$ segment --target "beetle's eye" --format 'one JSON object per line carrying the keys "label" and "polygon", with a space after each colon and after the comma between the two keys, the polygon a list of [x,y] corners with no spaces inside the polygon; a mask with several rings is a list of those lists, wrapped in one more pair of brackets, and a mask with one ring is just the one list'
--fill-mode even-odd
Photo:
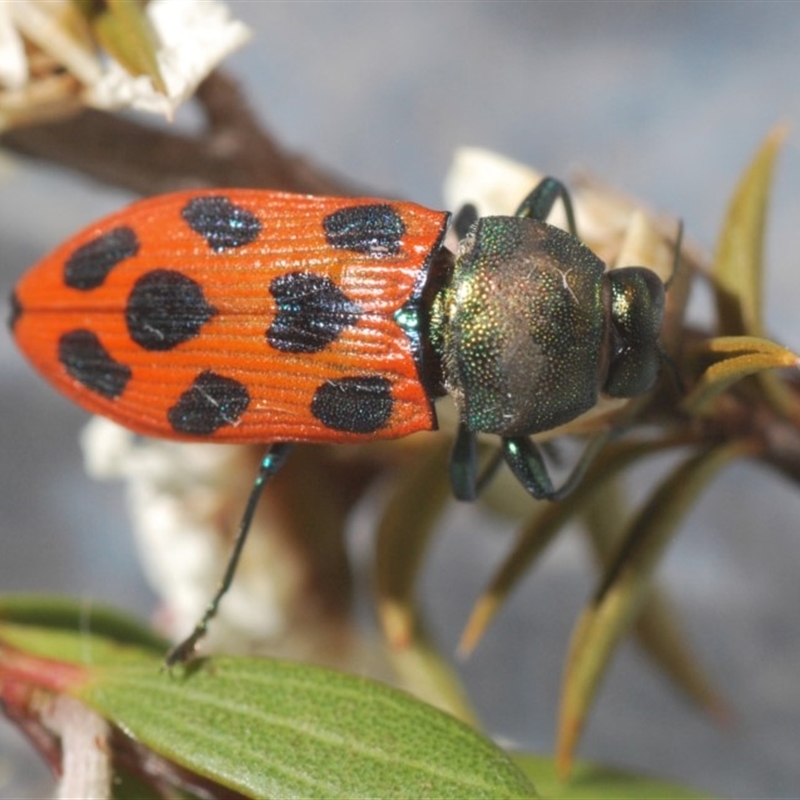
{"label": "beetle's eye", "polygon": [[630,267],[610,271],[607,275],[611,292],[610,320],[612,349],[607,377],[603,389],[608,395],[616,397],[632,397],[650,391],[657,378],[661,361],[658,338],[663,316],[665,292],[664,285],[655,273],[643,267]]}

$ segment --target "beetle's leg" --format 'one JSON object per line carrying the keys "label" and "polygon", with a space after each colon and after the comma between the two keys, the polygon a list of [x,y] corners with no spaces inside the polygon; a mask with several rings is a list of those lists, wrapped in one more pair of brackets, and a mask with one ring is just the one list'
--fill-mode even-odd
{"label": "beetle's leg", "polygon": [[472,501],[478,496],[478,466],[476,434],[464,424],[460,423],[458,429],[451,456],[450,467],[450,479],[453,493],[457,500]]}
{"label": "beetle's leg", "polygon": [[537,499],[552,499],[555,493],[547,468],[538,448],[528,437],[522,436],[502,437],[502,449],[505,460],[518,480],[529,493]]}
{"label": "beetle's leg", "polygon": [[537,499],[560,500],[573,491],[583,478],[590,464],[605,444],[611,439],[615,432],[609,429],[597,435],[590,440],[572,472],[559,489],[555,490],[544,461],[538,448],[530,438],[523,436],[502,438],[502,446],[504,459],[524,488]]}
{"label": "beetle's leg", "polygon": [[287,443],[278,443],[272,445],[263,458],[250,493],[226,567],[218,587],[203,615],[189,636],[170,650],[166,657],[166,665],[169,667],[188,660],[192,655],[196,645],[206,633],[210,622],[216,614],[221,600],[231,586],[247,537],[262,490],[270,478],[275,474],[285,461],[292,446]]}
{"label": "beetle's leg", "polygon": [[453,221],[453,228],[459,240],[463,239],[469,229],[478,219],[478,212],[475,204],[467,203],[461,207],[461,208],[456,214]]}
{"label": "beetle's leg", "polygon": [[561,199],[565,209],[569,231],[572,235],[577,237],[577,231],[574,213],[570,195],[564,184],[553,178],[548,177],[543,179],[522,202],[516,211],[515,216],[545,221],[551,212],[557,199]]}
{"label": "beetle's leg", "polygon": [[483,471],[479,475],[478,466],[477,437],[476,433],[470,430],[462,422],[459,426],[450,460],[450,480],[454,496],[459,500],[466,501],[473,501],[479,496],[487,482],[493,477],[502,461],[502,450],[498,450],[489,461]]}

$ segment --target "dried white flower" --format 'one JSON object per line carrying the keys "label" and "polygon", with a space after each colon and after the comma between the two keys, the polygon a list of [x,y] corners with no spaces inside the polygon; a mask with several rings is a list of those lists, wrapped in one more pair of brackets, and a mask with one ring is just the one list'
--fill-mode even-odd
{"label": "dried white flower", "polygon": [[13,22],[10,5],[4,3],[0,8],[0,85],[15,91],[22,89],[27,81],[29,76],[28,65],[23,41],[18,28]]}
{"label": "dried white flower", "polygon": [[[203,612],[220,579],[230,549],[230,536],[235,530],[256,470],[249,448],[233,445],[176,443],[139,437],[114,423],[95,417],[83,432],[82,441],[88,474],[100,479],[123,479],[127,485],[131,520],[147,578],[164,603],[161,625],[174,640],[188,634]],[[278,638],[285,632],[290,604],[303,580],[298,566],[281,544],[267,536],[251,535],[236,580],[220,608],[209,638],[212,646],[232,646]]]}
{"label": "dried white flower", "polygon": [[222,61],[250,38],[250,30],[241,22],[231,19],[227,7],[217,0],[152,0],[145,9],[160,42],[157,54],[159,69],[167,89],[166,96],[156,90],[150,78],[130,76],[117,62],[110,62],[99,79],[87,88],[86,100],[89,104],[100,108],[111,109],[128,107],[169,116],[178,106],[192,95],[201,81]]}
{"label": "dried white flower", "polygon": [[488,150],[475,147],[460,147],[455,152],[452,163],[444,182],[443,192],[446,207],[455,210],[467,203],[474,203],[481,216],[504,215],[512,214],[522,200],[542,179],[544,175],[518,162]]}
{"label": "dried white flower", "polygon": [[[108,110],[132,108],[171,117],[175,109],[194,92],[201,81],[225,58],[249,39],[250,31],[244,24],[231,18],[226,5],[216,0],[151,0],[144,9],[158,42],[156,61],[167,92],[160,93],[150,77],[132,75],[110,56],[99,52],[84,20],[68,0],[14,0],[0,4],[0,129],[66,115],[86,105]],[[34,47],[26,51],[26,41]]]}

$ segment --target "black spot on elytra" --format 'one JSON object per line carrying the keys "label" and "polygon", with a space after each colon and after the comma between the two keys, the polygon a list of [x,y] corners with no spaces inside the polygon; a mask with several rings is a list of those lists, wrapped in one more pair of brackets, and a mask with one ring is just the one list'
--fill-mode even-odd
{"label": "black spot on elytra", "polygon": [[317,388],[311,406],[312,415],[329,428],[343,432],[367,434],[375,432],[386,426],[392,414],[393,404],[390,380],[381,376],[352,376],[325,382]]}
{"label": "black spot on elytra", "polygon": [[262,226],[258,218],[250,211],[234,204],[224,196],[202,196],[191,199],[181,211],[181,215],[193,230],[204,238],[212,250],[220,252],[230,248],[237,248],[253,242],[260,234]]}
{"label": "black spot on elytra", "polygon": [[16,293],[17,292],[12,292],[9,298],[9,304],[10,308],[8,320],[8,327],[13,332],[17,322],[22,315],[23,309],[20,301]]}
{"label": "black spot on elytra", "polygon": [[203,325],[216,314],[216,309],[206,301],[201,287],[197,282],[177,271],[162,269],[156,269],[141,276],[136,282],[128,298],[125,313],[127,327],[132,339],[148,351],[166,351],[197,336]]}
{"label": "black spot on elytra", "polygon": [[270,285],[270,291],[276,301],[278,311],[274,320],[267,331],[266,338],[271,347],[283,352],[300,353],[317,353],[335,341],[343,329],[357,321],[362,311],[360,307],[349,299],[333,281],[326,277],[306,272],[293,272],[274,278]]}
{"label": "black spot on elytra", "polygon": [[68,374],[89,390],[109,399],[113,399],[121,395],[131,377],[131,369],[125,364],[115,360],[102,345],[96,335],[91,330],[79,329],[63,334],[58,341],[58,358]]}
{"label": "black spot on elytra", "polygon": [[69,287],[85,291],[100,287],[114,267],[126,259],[136,255],[139,249],[139,242],[134,230],[126,226],[120,226],[112,229],[79,247],[69,256],[64,265],[64,282]]}
{"label": "black spot on elytra", "polygon": [[167,417],[170,424],[176,432],[195,435],[210,435],[223,426],[235,424],[248,407],[250,399],[248,389],[238,381],[207,370],[197,376],[189,389],[182,394],[175,405],[169,409]]}
{"label": "black spot on elytra", "polygon": [[323,220],[323,226],[327,242],[332,248],[348,250],[377,257],[388,255],[396,255],[400,250],[406,229],[401,217],[389,203],[345,207],[326,216]]}

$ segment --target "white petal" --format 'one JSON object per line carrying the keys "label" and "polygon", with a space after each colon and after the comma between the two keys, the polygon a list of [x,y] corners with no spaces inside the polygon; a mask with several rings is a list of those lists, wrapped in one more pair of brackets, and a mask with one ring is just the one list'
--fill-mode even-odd
{"label": "white petal", "polygon": [[475,204],[481,216],[513,214],[519,204],[544,176],[540,173],[520,163],[485,149],[473,147],[462,147],[457,149],[444,183],[445,206],[456,211],[466,203]]}
{"label": "white petal", "polygon": [[21,89],[28,80],[28,68],[22,39],[13,21],[8,4],[0,4],[0,84],[9,89]]}
{"label": "white petal", "polygon": [[157,54],[160,72],[167,88],[166,96],[156,91],[150,79],[142,76],[133,79],[120,65],[112,62],[99,81],[89,88],[86,99],[89,104],[108,109],[127,107],[170,116],[177,106],[192,95],[201,81],[225,58],[249,39],[251,32],[243,23],[232,19],[226,6],[215,0],[153,0],[146,9],[161,44]]}
{"label": "white petal", "polygon": [[90,85],[100,78],[101,68],[94,54],[80,42],[68,34],[60,24],[57,16],[58,6],[51,6],[26,0],[15,0],[15,2],[6,4],[13,21],[21,32],[64,67],[82,83]]}

